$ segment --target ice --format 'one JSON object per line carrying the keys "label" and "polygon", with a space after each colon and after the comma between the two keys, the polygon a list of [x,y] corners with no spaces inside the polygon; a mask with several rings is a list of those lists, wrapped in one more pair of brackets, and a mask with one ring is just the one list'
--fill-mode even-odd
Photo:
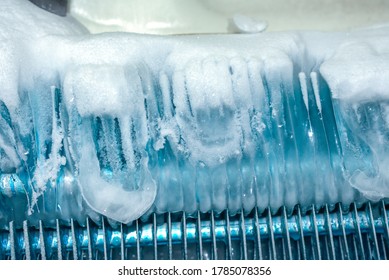
{"label": "ice", "polygon": [[[131,185],[131,180],[124,180],[128,175],[126,171],[120,174],[121,178],[113,178],[110,180],[105,180],[101,175],[99,162],[95,152],[94,141],[91,133],[86,131],[90,131],[90,126],[87,121],[83,126],[86,132],[82,135],[81,146],[80,148],[81,152],[79,164],[79,174],[78,178],[80,185],[82,195],[85,200],[92,209],[110,218],[124,223],[128,223],[139,217],[149,209],[154,201],[156,192],[156,183],[151,177],[147,167],[147,162],[145,159],[141,164],[141,175],[139,185],[130,190],[126,190],[126,186]],[[108,151],[109,159],[117,155],[119,151]],[[118,162],[116,159],[110,161],[111,165]]]}
{"label": "ice", "polygon": [[371,35],[366,38],[357,38],[353,40],[347,41],[341,44],[333,56],[321,65],[320,70],[325,79],[329,81],[329,85],[334,98],[358,100],[370,100],[373,98],[388,98],[389,94],[387,87],[387,81],[385,77],[389,74],[389,39],[386,35],[374,36]]}
{"label": "ice", "polygon": [[41,10],[33,4],[27,1],[19,0],[3,0],[0,4],[0,54],[1,75],[0,78],[0,99],[4,101],[10,109],[14,109],[19,105],[18,88],[18,84],[21,78],[19,70],[24,59],[28,60],[28,48],[31,41],[49,34],[67,35],[76,34],[86,34],[86,29],[70,17],[62,18]]}
{"label": "ice", "polygon": [[388,160],[389,156],[388,149],[389,138],[388,132],[389,125],[387,111],[389,97],[388,82],[386,78],[389,73],[389,44],[387,28],[362,30],[360,35],[355,38],[342,42],[332,57],[324,62],[320,68],[320,72],[327,81],[339,113],[337,122],[341,124],[340,129],[342,145],[344,154],[355,160],[345,162],[346,168],[350,173],[350,181],[352,185],[370,199],[377,200],[383,197],[388,197],[389,193]]}
{"label": "ice", "polygon": [[[123,67],[111,65],[86,65],[68,70],[63,83],[64,96],[67,106],[75,106],[82,117],[93,115],[120,115],[127,110],[131,110],[131,108],[136,108],[140,104],[134,104],[131,106],[124,106],[131,102],[131,92],[138,89],[127,89],[126,75]],[[132,100],[136,101],[136,97]]]}
{"label": "ice", "polygon": [[388,27],[346,33],[306,33],[302,32],[162,37],[123,33],[91,35],[69,18],[60,19],[22,1],[2,1],[3,8],[16,17],[0,12],[0,26],[14,26],[14,32],[1,31],[0,60],[0,193],[5,196],[0,202],[0,225],[13,220],[18,224],[27,218],[31,224],[42,218],[46,221],[74,219],[84,224],[86,215],[99,222],[101,214],[113,221],[128,223],[151,212],[184,211],[189,213],[228,210],[232,213],[270,208],[274,212],[284,205],[289,212],[299,203],[303,210],[315,205],[358,202],[389,197],[389,181],[387,169],[389,154],[389,114],[388,87],[385,77],[388,73]]}
{"label": "ice", "polygon": [[305,73],[301,72],[299,74],[299,80],[301,87],[301,89],[305,106],[308,111],[309,109],[308,100],[308,96],[306,76]]}
{"label": "ice", "polygon": [[322,109],[320,97],[318,83],[317,73],[315,72],[311,72],[310,77],[311,75],[312,84],[315,97],[316,105],[319,110],[320,114]]}

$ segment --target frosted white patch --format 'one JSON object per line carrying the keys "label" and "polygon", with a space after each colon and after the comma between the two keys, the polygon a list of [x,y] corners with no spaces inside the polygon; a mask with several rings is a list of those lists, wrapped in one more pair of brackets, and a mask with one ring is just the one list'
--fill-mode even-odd
{"label": "frosted white patch", "polygon": [[230,62],[231,76],[233,91],[233,98],[235,102],[237,108],[246,109],[252,107],[252,101],[249,82],[248,69],[247,63],[240,57],[235,57]]}
{"label": "frosted white patch", "polygon": [[263,103],[265,92],[265,91],[261,74],[262,68],[262,63],[255,58],[250,58],[248,62],[248,71],[250,86],[251,96],[251,105],[257,110],[258,110],[263,107]]}
{"label": "frosted white patch", "polygon": [[351,40],[342,44],[336,51],[333,57],[324,62],[320,67],[320,71],[327,82],[334,98],[360,100],[370,100],[374,98],[389,98],[389,85],[388,81],[389,71],[389,36],[386,35],[375,38],[369,38],[365,40]]}
{"label": "frosted white patch", "polygon": [[266,21],[259,20],[255,20],[252,18],[244,15],[238,14],[233,16],[233,22],[235,26],[240,32],[245,33],[259,33],[265,31],[268,25]]}
{"label": "frosted white patch", "polygon": [[208,110],[209,107],[203,105],[207,104],[208,100],[212,103],[208,104],[211,108],[217,106],[217,100],[218,96],[214,94],[214,98],[209,98],[205,93],[205,89],[202,82],[204,77],[203,72],[201,59],[196,61],[192,61],[186,68],[185,75],[185,84],[186,90],[183,92],[186,96],[188,105],[189,105],[192,112],[195,117],[199,109],[203,109]]}
{"label": "frosted white patch", "polygon": [[[181,71],[175,72],[173,76],[173,85],[174,103],[178,113],[176,119],[186,145],[186,149],[190,154],[190,160],[194,165],[201,161],[209,166],[214,166],[232,157],[240,156],[241,152],[240,144],[242,139],[240,122],[237,116],[235,100],[240,100],[241,97],[233,91],[232,84],[232,79],[233,71],[227,58],[219,56],[207,57],[202,60],[196,60],[190,61],[185,70],[185,77]],[[246,94],[250,97],[247,74],[247,68],[245,82],[239,81],[236,87],[243,86],[248,90]],[[165,133],[174,133],[174,130],[169,130],[165,128]],[[240,79],[239,73],[235,73],[234,79]],[[248,101],[242,101],[243,104]]]}
{"label": "frosted white patch", "polygon": [[203,60],[192,60],[187,66],[185,70],[185,85],[187,89],[187,94],[193,114],[196,115],[198,110],[207,110],[211,108],[221,108],[223,104],[230,107],[234,104],[232,96],[231,77],[228,68],[228,60],[224,57],[208,57]]}
{"label": "frosted white patch", "polygon": [[351,176],[350,183],[358,190],[367,198],[371,200],[376,201],[380,200],[380,199],[389,197],[389,176],[387,170],[388,165],[389,167],[389,158],[382,156],[378,156],[378,162],[379,174],[374,177],[370,177],[366,175],[366,173],[360,170],[356,170]]}
{"label": "frosted white patch", "polygon": [[0,158],[0,166],[2,170],[5,170],[17,167],[20,163],[20,160],[15,150],[15,147],[8,144],[6,142],[2,134],[0,134],[0,148],[4,151],[8,161],[10,161],[7,165],[9,166],[4,166],[3,158]]}
{"label": "frosted white patch", "polygon": [[161,89],[162,97],[164,112],[164,116],[165,118],[169,118],[172,117],[173,108],[172,107],[171,93],[170,82],[168,77],[165,72],[160,74],[159,82]]}
{"label": "frosted white patch", "polygon": [[184,75],[182,71],[175,71],[172,76],[173,97],[173,101],[176,108],[176,111],[179,116],[188,116],[191,114],[189,105],[189,101],[187,96],[187,92],[185,84],[185,80]]}
{"label": "frosted white patch", "polygon": [[67,104],[69,108],[74,104],[81,116],[110,114],[117,115],[122,113],[128,108],[129,98],[127,85],[123,67],[108,65],[86,65],[68,71],[64,81],[64,91]]}
{"label": "frosted white patch", "polygon": [[254,148],[253,143],[251,137],[251,131],[249,111],[252,107],[252,96],[250,91],[250,87],[248,69],[247,63],[241,57],[236,57],[231,60],[230,64],[233,93],[233,97],[235,101],[235,108],[238,108],[239,110],[236,114],[237,122],[239,126],[236,128],[237,134],[236,138],[240,137],[239,138],[245,141],[241,141],[241,148],[245,150],[247,153],[251,153],[253,151],[249,148]]}
{"label": "frosted white patch", "polygon": [[310,76],[311,78],[313,89],[315,97],[316,104],[318,108],[320,113],[321,113],[322,109],[320,98],[319,87],[318,83],[317,74],[316,72],[311,72]]}
{"label": "frosted white patch", "polygon": [[165,144],[165,138],[167,138],[170,142],[176,144],[171,147],[176,154],[177,151],[181,151],[184,149],[183,148],[179,143],[181,135],[175,118],[168,118],[163,120],[162,120],[158,123],[159,129],[159,137],[157,140],[154,145],[154,149],[158,151],[159,150],[163,148]]}
{"label": "frosted white patch", "polygon": [[[201,69],[198,69],[202,74],[197,81],[199,88],[197,88],[197,94],[201,95],[205,97],[205,102],[196,106],[197,111],[207,107],[211,109],[218,108],[222,109],[222,106],[225,105],[229,107],[234,107],[234,102],[232,94],[231,83],[231,76],[228,69],[228,60],[224,57],[207,57],[202,63]],[[192,80],[191,73],[186,73],[186,77],[187,81]],[[192,91],[188,91],[190,98],[191,96],[191,101],[197,97],[192,98]],[[215,73],[219,73],[216,76]],[[204,105],[208,104],[208,106]]]}
{"label": "frosted white patch", "polygon": [[71,17],[61,17],[46,11],[40,8],[28,1],[20,0],[2,0],[0,4],[0,23],[2,27],[0,34],[3,36],[10,36],[14,38],[19,37],[20,40],[22,36],[29,38],[36,38],[54,34],[61,35],[85,34],[88,31],[84,27]]}
{"label": "frosted white patch", "polygon": [[19,59],[17,54],[16,47],[13,42],[5,41],[0,37],[0,98],[12,111],[16,109],[19,103],[18,88],[18,80],[19,76],[18,69],[18,64],[16,63]]}
{"label": "frosted white patch", "polygon": [[0,175],[0,192],[1,194],[6,196],[10,198],[13,196],[13,190],[10,188],[12,187],[5,187],[9,185],[10,180],[14,180],[14,178],[12,178],[12,175],[6,174],[2,175]]}
{"label": "frosted white patch", "polygon": [[147,168],[147,162],[145,158],[142,162],[141,184],[135,190],[129,191],[125,190],[121,183],[113,180],[109,181],[101,178],[101,173],[92,138],[91,133],[85,132],[83,136],[82,145],[80,148],[81,152],[81,156],[79,164],[79,181],[82,195],[86,202],[93,210],[106,216],[112,219],[126,224],[138,218],[142,215],[150,208],[154,201],[156,194],[156,185]]}
{"label": "frosted white patch", "polygon": [[307,82],[305,73],[301,72],[300,72],[298,76],[299,76],[300,85],[303,97],[303,100],[305,105],[307,109],[308,112],[309,110],[308,97]]}
{"label": "frosted white patch", "polygon": [[43,10],[28,1],[18,0],[2,0],[0,3],[0,100],[3,100],[12,113],[18,106],[20,100],[18,94],[19,70],[22,64],[28,63],[28,47],[35,39],[48,35],[56,34],[59,35],[84,34],[88,31],[83,27],[70,17],[60,17]]}

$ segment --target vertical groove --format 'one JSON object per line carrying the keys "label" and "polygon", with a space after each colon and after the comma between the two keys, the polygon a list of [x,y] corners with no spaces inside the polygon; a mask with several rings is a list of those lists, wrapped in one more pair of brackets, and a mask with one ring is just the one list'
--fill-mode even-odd
{"label": "vertical groove", "polygon": [[330,120],[325,119],[323,115],[323,109],[321,101],[322,94],[320,89],[318,76],[317,72],[311,72],[310,76],[316,103],[320,115],[319,118],[322,130],[324,134],[326,157],[331,174],[327,174],[332,177],[332,184],[328,184],[325,191],[327,203],[332,203],[331,194],[336,191],[336,184],[334,176],[335,174],[332,158],[331,151],[331,146],[329,132],[326,128],[325,122]]}
{"label": "vertical groove", "polygon": [[188,255],[187,238],[187,230],[186,219],[186,215],[185,210],[182,215],[182,229],[183,239],[182,237],[183,245],[183,259],[186,260],[188,259]]}
{"label": "vertical groove", "polygon": [[334,242],[333,237],[332,226],[332,222],[331,224],[329,213],[328,206],[326,203],[325,208],[325,212],[327,227],[328,232],[328,236],[330,240],[330,252],[329,259],[335,260],[336,259],[335,250]]}
{"label": "vertical groove", "polygon": [[290,236],[288,227],[288,223],[286,211],[286,207],[284,205],[283,207],[283,214],[282,212],[283,220],[283,228],[285,233],[287,244],[287,249],[288,255],[286,259],[292,259],[292,252]]}
{"label": "vertical groove", "polygon": [[211,211],[211,229],[212,247],[213,259],[216,260],[218,259],[217,248],[216,237],[215,228],[215,224],[214,213],[215,212]]}
{"label": "vertical groove", "polygon": [[240,221],[241,237],[243,253],[243,259],[246,260],[247,260],[248,256],[247,255],[247,248],[246,231],[245,223],[244,212],[242,208],[241,210]]}
{"label": "vertical groove", "polygon": [[23,232],[25,248],[25,254],[26,260],[31,260],[31,247],[29,234],[28,223],[26,219],[24,222],[23,220]]}
{"label": "vertical groove", "polygon": [[338,245],[339,243],[340,254],[341,260],[344,260],[344,253],[345,255],[343,248],[344,244],[343,246],[342,237],[340,236],[338,236],[339,241]]}
{"label": "vertical groove", "polygon": [[124,226],[122,222],[120,225],[120,234],[121,238],[120,247],[121,260],[125,260],[126,259],[125,252],[125,240],[126,236],[125,235],[123,226],[124,228]]}
{"label": "vertical groove", "polygon": [[45,232],[44,234],[43,224],[42,220],[39,220],[39,234],[40,248],[41,258],[42,260],[46,260],[47,258],[46,254],[45,239]]}
{"label": "vertical groove", "polygon": [[314,205],[312,205],[312,216],[313,222],[314,234],[316,246],[318,257],[319,260],[321,260],[321,252],[320,245],[319,234],[317,224],[316,214],[315,212],[316,210]]}
{"label": "vertical groove", "polygon": [[296,247],[297,255],[297,260],[301,260],[301,255],[302,253],[300,247],[300,242],[297,242],[295,243],[297,248]]}
{"label": "vertical groove", "polygon": [[57,252],[58,260],[62,260],[63,259],[62,250],[62,242],[61,237],[60,224],[58,219],[56,219],[56,227],[57,243]]}
{"label": "vertical groove", "polygon": [[354,250],[355,254],[355,260],[359,260],[358,251],[358,247],[356,243],[356,239],[354,234],[352,237]]}
{"label": "vertical groove", "polygon": [[381,235],[380,236],[382,247],[382,253],[383,257],[382,258],[383,260],[387,260],[387,256],[385,246],[385,242],[384,237],[385,236]]}
{"label": "vertical groove", "polygon": [[231,230],[230,221],[229,212],[227,208],[226,213],[226,218],[225,216],[226,222],[226,228],[227,246],[227,259],[232,260],[233,256],[232,255],[232,249],[231,234]]}
{"label": "vertical groove", "polygon": [[203,260],[203,255],[202,238],[202,233],[201,222],[200,211],[197,211],[197,229],[198,247],[198,258],[199,260]]}
{"label": "vertical groove", "polygon": [[339,219],[339,223],[341,227],[342,233],[342,239],[344,244],[345,252],[345,259],[349,259],[350,258],[350,254],[348,246],[346,233],[345,228],[345,224],[344,226],[345,221],[343,217],[342,208],[342,206],[340,202],[339,204],[338,215]]}
{"label": "vertical groove", "polygon": [[386,237],[386,244],[388,244],[388,249],[389,247],[389,231],[388,218],[387,214],[384,200],[381,201],[382,211],[382,217],[384,228],[384,233]]}
{"label": "vertical groove", "polygon": [[268,222],[268,226],[269,238],[271,245],[271,256],[269,256],[271,260],[272,259],[277,260],[277,256],[275,242],[274,235],[273,222],[271,214],[271,211],[269,207],[268,210],[268,216],[267,214]]}
{"label": "vertical groove", "polygon": [[[284,92],[286,103],[286,107],[287,113],[284,117],[285,121],[285,128],[289,123],[291,129],[292,137],[292,144],[294,150],[293,153],[296,157],[294,159],[298,167],[298,171],[294,174],[294,178],[296,185],[294,191],[298,194],[301,190],[302,182],[302,178],[303,174],[301,168],[301,163],[300,159],[301,157],[299,151],[299,146],[297,142],[298,135],[297,137],[298,132],[295,126],[298,125],[296,115],[295,116],[296,110],[296,102],[294,94],[293,81],[293,77],[291,80],[291,84],[289,84],[290,92],[284,90]],[[285,187],[284,192],[287,196],[287,190]],[[292,254],[290,254],[290,258],[292,258]],[[295,198],[297,198],[297,194]]]}
{"label": "vertical groove", "polygon": [[[317,164],[316,147],[315,147],[313,130],[311,116],[311,112],[309,104],[310,89],[305,72],[299,72],[298,77],[302,96],[306,111],[306,116],[305,113],[304,107],[299,108],[303,111],[303,116],[301,121],[303,121],[302,129],[299,133],[303,133],[304,139],[303,145],[306,145],[301,151],[305,150],[310,153],[309,159],[308,157],[300,159],[303,161],[307,161],[316,172],[319,170]],[[310,183],[309,181],[307,184],[307,179],[304,179],[304,177],[311,174],[306,174],[302,173],[303,179],[303,187],[299,188],[299,192],[302,196],[301,201],[316,201],[317,192],[316,189],[317,188],[309,189],[313,191],[305,191],[306,185]],[[304,153],[302,151],[301,154],[304,157]]]}
{"label": "vertical groove", "polygon": [[11,221],[9,224],[9,236],[10,240],[11,260],[16,260],[16,249],[15,236],[14,221]]}
{"label": "vertical groove", "polygon": [[374,257],[374,255],[372,251],[370,237],[369,239],[369,234],[367,234],[365,235],[366,239],[366,242],[368,254],[368,258],[366,259],[372,260]]}
{"label": "vertical groove", "polygon": [[312,256],[311,258],[314,260],[315,260],[319,259],[317,258],[317,254],[314,246],[315,244],[313,238],[313,236],[310,236],[309,240],[310,242],[310,246],[309,248],[311,252]]}
{"label": "vertical groove", "polygon": [[140,237],[141,239],[139,228],[139,219],[137,219],[135,223],[136,229],[136,250],[137,260],[140,260],[141,259],[140,244]]}
{"label": "vertical groove", "polygon": [[173,258],[172,238],[172,225],[171,216],[171,212],[168,212],[167,216],[168,234],[168,252],[169,260],[172,260]]}
{"label": "vertical groove", "polygon": [[367,204],[369,214],[369,218],[371,230],[372,231],[370,235],[371,236],[372,236],[374,244],[374,248],[376,252],[376,258],[379,259],[380,259],[380,254],[378,246],[376,231],[374,223],[374,219],[372,211],[371,204],[369,201]]}
{"label": "vertical groove", "polygon": [[361,230],[360,225],[360,223],[359,214],[358,214],[356,205],[354,202],[353,207],[353,218],[354,226],[356,230],[357,237],[358,239],[359,245],[361,249],[362,260],[365,260],[366,258],[364,247]]}
{"label": "vertical groove", "polygon": [[325,235],[323,237],[324,241],[325,255],[323,256],[326,256],[322,258],[324,259],[330,259],[330,257],[328,241],[327,235]]}
{"label": "vertical groove", "polygon": [[104,216],[102,216],[101,219],[103,235],[103,246],[104,256],[104,260],[108,260],[108,251],[107,236],[105,220]]}
{"label": "vertical groove", "polygon": [[[285,151],[284,132],[283,130],[284,124],[282,123],[283,115],[281,117],[282,99],[282,95],[281,88],[270,80],[268,81],[269,77],[263,76],[263,82],[269,109],[269,118],[270,129],[269,133],[274,137],[275,141],[278,145],[273,145],[269,154],[273,154],[273,165],[269,163],[269,170],[275,182],[271,186],[269,190],[270,197],[269,202],[270,209],[274,204],[279,205],[284,203],[284,185],[286,178],[285,154],[283,152]],[[279,94],[280,104],[273,102]],[[279,106],[279,108],[275,107]]]}
{"label": "vertical groove", "polygon": [[71,231],[72,241],[73,257],[74,260],[78,260],[78,254],[77,245],[77,241],[75,227],[74,221],[75,220],[71,219]]}
{"label": "vertical groove", "polygon": [[90,219],[88,216],[86,219],[87,234],[88,238],[88,259],[91,260],[93,259],[92,244],[93,240],[92,240],[90,224]]}
{"label": "vertical groove", "polygon": [[255,216],[255,235],[257,246],[258,259],[261,260],[263,259],[262,251],[261,240],[260,226],[259,221],[258,213],[258,209],[256,206],[254,210]]}
{"label": "vertical groove", "polygon": [[301,247],[302,255],[302,259],[305,260],[307,259],[306,252],[305,242],[303,230],[303,227],[301,213],[300,205],[298,205],[297,208],[298,227],[300,235]]}
{"label": "vertical groove", "polygon": [[[283,235],[281,238],[282,253],[282,257],[278,258],[281,260],[287,260],[287,256],[285,255],[287,255],[286,250],[285,240],[285,236]],[[282,221],[281,222],[281,228],[283,228]]]}
{"label": "vertical groove", "polygon": [[154,213],[153,216],[153,246],[154,260],[156,260],[158,259],[157,242],[157,228],[156,213]]}

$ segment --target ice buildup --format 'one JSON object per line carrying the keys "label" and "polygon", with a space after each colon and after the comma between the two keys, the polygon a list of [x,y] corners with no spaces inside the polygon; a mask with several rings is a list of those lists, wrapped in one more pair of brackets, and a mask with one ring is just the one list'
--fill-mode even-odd
{"label": "ice buildup", "polygon": [[290,211],[299,203],[304,210],[313,205],[359,202],[389,198],[389,27],[382,27],[343,33],[297,32],[218,35],[157,36],[122,33],[90,34],[69,17],[62,18],[41,10],[27,1],[3,0],[0,4],[0,222],[2,227],[12,220],[19,224],[27,218],[32,224],[40,218],[49,223],[57,219],[74,219],[83,224],[87,215],[97,222],[101,214],[113,221],[128,223],[144,215],[169,211],[203,212],[229,209],[230,213],[270,208],[274,212],[284,205]]}

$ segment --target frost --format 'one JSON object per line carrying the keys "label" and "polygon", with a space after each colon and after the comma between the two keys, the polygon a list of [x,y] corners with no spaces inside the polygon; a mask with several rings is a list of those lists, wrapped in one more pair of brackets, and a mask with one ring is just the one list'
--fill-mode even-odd
{"label": "frost", "polygon": [[163,37],[121,33],[90,35],[70,18],[59,18],[40,10],[26,1],[6,1],[0,3],[0,39],[0,154],[1,192],[5,197],[26,196],[13,210],[0,208],[0,212],[28,211],[32,220],[42,217],[84,220],[86,215],[98,219],[99,213],[113,220],[127,223],[150,212],[228,210],[232,213],[242,210],[249,211],[255,206],[262,210],[269,207],[274,211],[285,205],[290,210],[297,204],[306,207],[340,202],[348,204],[357,199],[375,200],[389,196],[389,180],[386,175],[389,155],[389,91],[388,28],[357,31],[349,33],[307,33],[303,32]]}

